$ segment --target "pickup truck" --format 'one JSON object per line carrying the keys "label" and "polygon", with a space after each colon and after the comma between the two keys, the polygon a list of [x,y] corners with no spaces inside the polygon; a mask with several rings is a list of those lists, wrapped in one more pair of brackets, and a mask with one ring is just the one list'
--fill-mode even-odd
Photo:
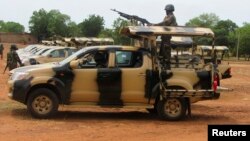
{"label": "pickup truck", "polygon": [[148,27],[132,26],[128,27],[124,27],[120,33],[147,43],[140,47],[130,46],[111,45],[105,46],[93,46],[84,48],[78,51],[64,60],[57,63],[41,64],[17,68],[12,71],[8,80],[9,90],[8,96],[12,99],[27,105],[27,109],[34,118],[51,118],[58,110],[59,105],[75,105],[101,107],[114,107],[118,108],[137,107],[150,109],[158,113],[159,117],[166,120],[180,120],[187,116],[187,113],[191,114],[191,104],[201,100],[218,99],[222,90],[228,90],[220,86],[220,80],[216,69],[216,65],[210,63],[199,66],[194,66],[190,63],[188,67],[181,67],[174,64],[169,70],[163,69],[160,58],[155,51],[156,45],[156,36],[163,35],[186,36],[204,36],[214,38],[214,34],[210,29],[204,28],[182,27]]}
{"label": "pickup truck", "polygon": [[[223,57],[224,59],[225,54],[229,51],[228,47],[224,46],[214,46],[215,52],[217,58],[217,62],[218,66],[219,74],[220,79],[223,79],[232,77],[231,71],[231,67],[229,63],[230,62],[224,62]],[[212,46],[202,45],[197,45],[197,47],[195,49],[195,54],[199,54],[204,61],[205,62],[210,62],[212,58],[211,59]]]}

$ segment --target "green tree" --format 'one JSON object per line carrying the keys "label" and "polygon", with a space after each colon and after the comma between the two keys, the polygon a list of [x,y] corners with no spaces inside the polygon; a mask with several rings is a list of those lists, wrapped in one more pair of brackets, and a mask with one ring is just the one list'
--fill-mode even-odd
{"label": "green tree", "polygon": [[76,23],[74,22],[69,22],[68,25],[68,34],[69,32],[68,36],[71,37],[75,37],[80,36],[80,29]]}
{"label": "green tree", "polygon": [[29,23],[29,27],[31,34],[32,34],[38,37],[39,40],[42,40],[44,38],[48,38],[50,33],[49,34],[48,27],[49,20],[48,16],[48,12],[43,9],[38,10],[40,11],[34,11],[33,14],[30,19]]}
{"label": "green tree", "polygon": [[[201,14],[201,15],[190,20],[185,24],[188,26],[193,26],[204,27],[213,29],[213,28],[219,21],[219,17],[213,13],[203,13],[205,14]],[[200,44],[207,45],[212,43],[212,40],[208,38],[195,38],[195,42],[198,44]]]}
{"label": "green tree", "polygon": [[81,35],[83,36],[90,37],[97,37],[99,34],[104,28],[104,21],[103,17],[96,15],[98,16],[94,15],[89,15],[89,17],[79,24],[79,27],[81,31]]}
{"label": "green tree", "polygon": [[219,21],[220,20],[218,16],[216,14],[212,13],[203,13],[205,14],[201,14],[201,15],[190,20],[188,20],[190,21],[185,24],[188,26],[195,26],[204,27],[211,28],[215,26]]}
{"label": "green tree", "polygon": [[98,36],[99,37],[104,38],[108,37],[106,38],[113,38],[114,36],[114,30],[106,28],[102,30]]}
{"label": "green tree", "polygon": [[4,21],[0,20],[0,32],[3,32],[4,30],[4,25],[5,25]]}
{"label": "green tree", "polygon": [[46,10],[42,9],[38,10],[40,11],[34,11],[32,16],[31,17],[29,22],[29,26],[31,33],[39,38],[39,40],[43,40],[42,39],[54,36],[68,36],[69,34],[69,30],[68,25],[71,21],[70,22],[70,17],[67,15],[60,13],[60,11],[56,10],[52,10],[48,12]]}
{"label": "green tree", "polygon": [[120,34],[120,29],[125,26],[128,26],[129,24],[130,23],[126,20],[120,19],[122,18],[117,18],[113,23],[114,32],[113,37],[113,38],[115,42],[115,44],[117,44],[130,45],[131,41],[130,38],[127,37]]}
{"label": "green tree", "polygon": [[231,47],[234,47],[235,46],[235,42],[231,42],[232,40],[236,40],[231,38],[233,37],[229,37],[230,35],[230,33],[235,33],[235,31],[238,27],[235,23],[230,20],[222,20],[218,22],[213,29],[214,30],[216,39],[215,42],[216,45],[223,45]]}
{"label": "green tree", "polygon": [[239,28],[236,32],[236,36],[238,37],[239,41],[239,56],[242,55],[248,56],[248,60],[249,60],[250,54],[250,35],[249,37],[250,33],[250,23],[245,23],[243,27]]}
{"label": "green tree", "polygon": [[0,21],[0,31],[3,32],[8,32],[19,33],[23,33],[25,29],[24,26],[18,23],[14,22],[8,22]]}
{"label": "green tree", "polygon": [[59,35],[65,37],[66,35],[67,37],[69,33],[68,30],[68,24],[70,21],[70,17],[67,15],[61,13],[57,10],[53,10],[49,11],[49,12],[47,16],[48,16],[48,28],[49,36]]}
{"label": "green tree", "polygon": [[24,26],[18,23],[14,22],[6,22],[5,24],[5,28],[7,32],[22,33],[23,33],[25,29]]}

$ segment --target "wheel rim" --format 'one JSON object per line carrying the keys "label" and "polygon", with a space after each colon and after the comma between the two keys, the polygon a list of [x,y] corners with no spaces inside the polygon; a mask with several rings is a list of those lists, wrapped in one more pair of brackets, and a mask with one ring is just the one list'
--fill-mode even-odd
{"label": "wheel rim", "polygon": [[176,117],[180,115],[181,113],[181,106],[182,106],[180,101],[177,99],[167,99],[165,103],[164,110],[167,115],[172,117]]}
{"label": "wheel rim", "polygon": [[49,97],[42,95],[43,96],[39,96],[34,99],[32,103],[32,107],[36,113],[44,115],[45,114],[49,113],[52,109],[53,105],[52,106],[52,101]]}

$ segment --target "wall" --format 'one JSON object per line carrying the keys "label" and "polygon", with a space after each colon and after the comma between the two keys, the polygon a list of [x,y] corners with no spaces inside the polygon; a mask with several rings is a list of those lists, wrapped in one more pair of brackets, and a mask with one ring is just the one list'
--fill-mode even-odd
{"label": "wall", "polygon": [[10,33],[0,32],[0,43],[14,43],[29,44],[36,44],[38,42],[36,37],[35,37],[28,33]]}

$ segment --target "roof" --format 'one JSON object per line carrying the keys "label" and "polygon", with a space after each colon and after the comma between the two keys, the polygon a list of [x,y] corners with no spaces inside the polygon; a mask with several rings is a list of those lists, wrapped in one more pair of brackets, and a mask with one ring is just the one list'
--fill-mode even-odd
{"label": "roof", "polygon": [[[215,50],[221,51],[228,50],[229,50],[227,46],[215,46]],[[197,46],[203,50],[212,50],[212,46],[200,45]]]}
{"label": "roof", "polygon": [[204,36],[214,38],[214,34],[212,30],[209,28],[193,27],[175,26],[176,27],[170,26],[129,26],[122,28],[120,32],[121,34],[132,37],[136,37],[151,36],[167,35],[178,36]]}
{"label": "roof", "polygon": [[134,51],[144,49],[142,48],[132,46],[128,46],[116,45],[103,45],[101,46],[89,46],[82,49],[92,49],[107,50],[112,49],[125,50]]}
{"label": "roof", "polygon": [[89,37],[77,37],[79,38],[75,37],[77,38],[71,38],[71,41],[74,41],[79,43],[84,44],[88,42],[96,42],[100,43],[105,42],[113,42],[115,41],[111,38],[103,38]]}

